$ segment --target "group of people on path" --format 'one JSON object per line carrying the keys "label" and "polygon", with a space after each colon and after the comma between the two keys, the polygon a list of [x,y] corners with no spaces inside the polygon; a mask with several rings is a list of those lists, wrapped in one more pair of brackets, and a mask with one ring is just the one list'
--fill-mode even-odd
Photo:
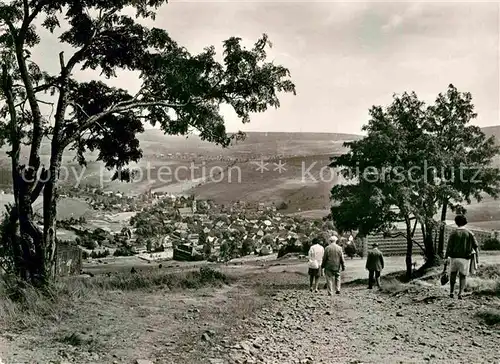
{"label": "group of people on path", "polygon": [[[328,295],[339,294],[341,287],[341,272],[346,270],[343,248],[338,243],[339,238],[335,233],[329,237],[329,245],[323,248],[322,241],[319,237],[313,238],[311,247],[310,247],[308,256],[309,260],[309,268],[308,272],[310,280],[310,292],[319,292],[319,283],[320,277],[324,274],[326,281]],[[371,250],[368,252],[366,264],[365,266],[369,273],[369,289],[372,289],[374,282],[380,289],[380,276],[384,266],[384,260],[382,252],[378,249],[378,245],[374,243]]]}
{"label": "group of people on path", "polygon": [[[455,220],[457,227],[450,235],[447,243],[443,276],[447,276],[447,269],[449,265],[450,297],[453,299],[457,276],[459,279],[459,289],[458,298],[461,299],[466,285],[466,278],[470,272],[475,272],[479,263],[478,244],[473,233],[466,228],[467,220],[464,215],[456,215]],[[325,275],[328,295],[340,294],[341,284],[341,272],[346,270],[343,248],[337,243],[339,239],[335,232],[329,238],[329,244],[325,248],[322,244],[323,239],[317,237],[313,238],[308,256],[309,262],[309,267],[308,271],[310,288],[311,292],[319,292],[319,281],[321,276]],[[367,255],[365,267],[368,272],[368,288],[372,289],[375,284],[380,289],[380,281],[381,273],[384,268],[384,257],[377,243],[373,243]]]}

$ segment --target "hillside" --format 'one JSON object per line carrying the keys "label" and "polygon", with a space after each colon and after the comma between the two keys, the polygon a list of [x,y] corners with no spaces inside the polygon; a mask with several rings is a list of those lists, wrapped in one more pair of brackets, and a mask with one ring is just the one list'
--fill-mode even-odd
{"label": "hillside", "polygon": [[[329,192],[332,186],[342,180],[327,167],[331,156],[345,152],[343,145],[345,141],[356,139],[362,136],[349,134],[315,133],[280,133],[248,132],[244,141],[238,141],[226,149],[202,140],[194,135],[187,137],[164,135],[160,130],[148,129],[139,137],[144,157],[139,163],[131,166],[139,172],[133,183],[110,182],[110,173],[101,167],[101,163],[95,162],[96,155],[89,154],[87,167],[83,170],[74,160],[74,153],[68,151],[64,157],[64,167],[60,177],[66,185],[101,185],[106,189],[130,193],[142,193],[149,190],[176,193],[191,193],[202,199],[212,199],[221,204],[226,204],[239,200],[266,202],[273,202],[286,208],[285,212],[293,213],[314,210],[315,217],[327,214],[329,203]],[[470,220],[485,229],[500,228],[500,211],[498,202],[486,196],[480,204],[474,203],[468,207]],[[10,184],[10,173],[6,154],[0,160],[0,188],[8,188]],[[500,126],[483,128],[486,134],[500,138]],[[49,144],[45,142],[42,148],[47,159],[49,149]],[[260,171],[258,163],[262,159],[264,169]],[[500,166],[500,155],[494,163]],[[450,212],[449,219],[454,216]]]}
{"label": "hillside", "polygon": [[482,128],[482,130],[488,137],[490,136],[494,136],[498,142],[499,140],[500,142],[500,125],[496,125],[498,126],[494,126],[486,127]]}

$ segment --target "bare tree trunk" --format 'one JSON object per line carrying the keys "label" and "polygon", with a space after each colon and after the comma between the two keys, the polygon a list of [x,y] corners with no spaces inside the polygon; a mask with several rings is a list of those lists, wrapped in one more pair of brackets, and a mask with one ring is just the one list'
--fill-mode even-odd
{"label": "bare tree trunk", "polygon": [[44,278],[44,282],[47,283],[51,281],[55,278],[56,269],[56,220],[57,186],[58,174],[60,169],[62,158],[61,154],[56,150],[53,149],[51,159],[48,180],[45,184],[43,194],[43,222],[44,226],[43,233],[43,238],[42,263],[41,269],[43,272]]}
{"label": "bare tree trunk", "polygon": [[428,267],[435,265],[436,260],[436,256],[434,244],[434,229],[433,222],[429,222],[426,227],[426,230],[424,238],[424,242],[426,261],[425,266]]}
{"label": "bare tree trunk", "polygon": [[13,85],[6,62],[2,66],[2,89],[6,99],[6,103],[9,109],[9,114],[10,118],[9,125],[9,130],[11,142],[11,149],[10,153],[14,200],[14,205],[7,210],[8,214],[8,218],[2,236],[2,242],[4,249],[8,249],[8,253],[12,259],[12,269],[21,279],[28,280],[28,274],[29,250],[20,236],[19,225],[19,208],[20,194],[22,183],[19,162],[21,143],[17,122],[17,112],[15,107],[13,91],[12,89]]}
{"label": "bare tree trunk", "polygon": [[448,204],[448,200],[446,198],[443,202],[442,211],[441,209],[440,228],[439,233],[438,248],[437,252],[440,257],[443,258],[444,256],[444,250],[445,230],[445,226],[447,211]]}
{"label": "bare tree trunk", "polygon": [[18,206],[20,237],[20,242],[23,253],[23,264],[27,271],[28,275],[28,280],[34,285],[39,286],[43,280],[42,273],[40,270],[39,253],[41,247],[43,243],[41,231],[35,224],[31,198],[31,192],[28,183],[23,181],[20,191]]}
{"label": "bare tree trunk", "polygon": [[406,228],[407,247],[406,256],[406,277],[408,281],[411,280],[412,276],[412,270],[413,266],[412,262],[413,240],[411,221],[408,217],[405,218]]}

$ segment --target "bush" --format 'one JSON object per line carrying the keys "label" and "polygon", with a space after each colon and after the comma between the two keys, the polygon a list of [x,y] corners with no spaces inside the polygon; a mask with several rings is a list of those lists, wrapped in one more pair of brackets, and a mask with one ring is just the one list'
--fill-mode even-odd
{"label": "bush", "polygon": [[93,251],[90,253],[90,257],[93,259],[97,259],[106,257],[110,255],[110,251],[106,249],[107,250],[101,251],[97,251],[99,252]]}
{"label": "bush", "polygon": [[311,247],[311,241],[308,239],[302,243],[302,252],[304,255],[308,255],[310,247]]}
{"label": "bush", "polygon": [[244,256],[251,254],[255,249],[255,245],[253,240],[249,239],[247,239],[243,241],[243,242],[241,250],[241,254]]}
{"label": "bush", "polygon": [[488,238],[490,239],[486,239],[482,244],[482,250],[489,251],[500,250],[500,240],[493,238]]}
{"label": "bush", "polygon": [[279,210],[284,210],[288,209],[289,205],[286,202],[282,201],[276,208],[276,210],[281,211]]}
{"label": "bush", "polygon": [[356,254],[357,250],[355,244],[347,244],[344,249],[347,256],[352,259]]}
{"label": "bush", "polygon": [[229,284],[233,281],[223,273],[208,267],[201,267],[199,271],[191,271],[183,273],[176,273],[166,274],[159,270],[139,272],[133,274],[129,273],[117,274],[110,277],[99,277],[83,280],[83,284],[91,288],[97,288],[109,290],[117,290],[129,291],[146,289],[154,287],[158,287],[165,286],[171,289],[195,289],[205,287],[219,287],[225,284]]}
{"label": "bush", "polygon": [[164,246],[162,245],[160,245],[153,248],[153,253],[155,253],[164,252],[165,250]]}
{"label": "bush", "polygon": [[290,253],[298,253],[302,254],[303,252],[304,247],[299,245],[292,244],[289,244],[282,246],[279,250],[277,258],[280,258]]}
{"label": "bush", "polygon": [[129,247],[118,247],[113,254],[113,256],[118,257],[123,257],[132,256],[136,253]]}
{"label": "bush", "polygon": [[260,249],[259,254],[259,256],[266,256],[271,254],[271,253],[270,249],[266,246],[264,246]]}
{"label": "bush", "polygon": [[76,238],[76,243],[81,246],[87,249],[91,250],[95,249],[98,245],[95,240],[87,236],[84,236],[80,238]]}

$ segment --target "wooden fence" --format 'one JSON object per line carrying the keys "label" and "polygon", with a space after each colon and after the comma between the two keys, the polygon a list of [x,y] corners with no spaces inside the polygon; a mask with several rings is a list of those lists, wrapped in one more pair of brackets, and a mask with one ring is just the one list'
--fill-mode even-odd
{"label": "wooden fence", "polygon": [[[384,237],[381,233],[376,235],[369,235],[365,241],[366,246],[365,251],[375,242],[379,244],[379,249],[387,256],[395,256],[406,255],[406,238],[403,236],[392,238]],[[479,244],[490,237],[492,233],[482,230],[468,229],[473,232]],[[418,242],[423,247],[423,237],[421,231],[416,230],[414,240]],[[446,226],[445,231],[445,248],[446,250],[446,245],[450,232],[457,228],[450,226]],[[413,244],[413,254],[422,254],[423,252],[421,248],[417,244]],[[435,243],[437,249],[438,236],[439,232],[436,232]],[[395,230],[399,232],[403,232],[403,230]]]}

